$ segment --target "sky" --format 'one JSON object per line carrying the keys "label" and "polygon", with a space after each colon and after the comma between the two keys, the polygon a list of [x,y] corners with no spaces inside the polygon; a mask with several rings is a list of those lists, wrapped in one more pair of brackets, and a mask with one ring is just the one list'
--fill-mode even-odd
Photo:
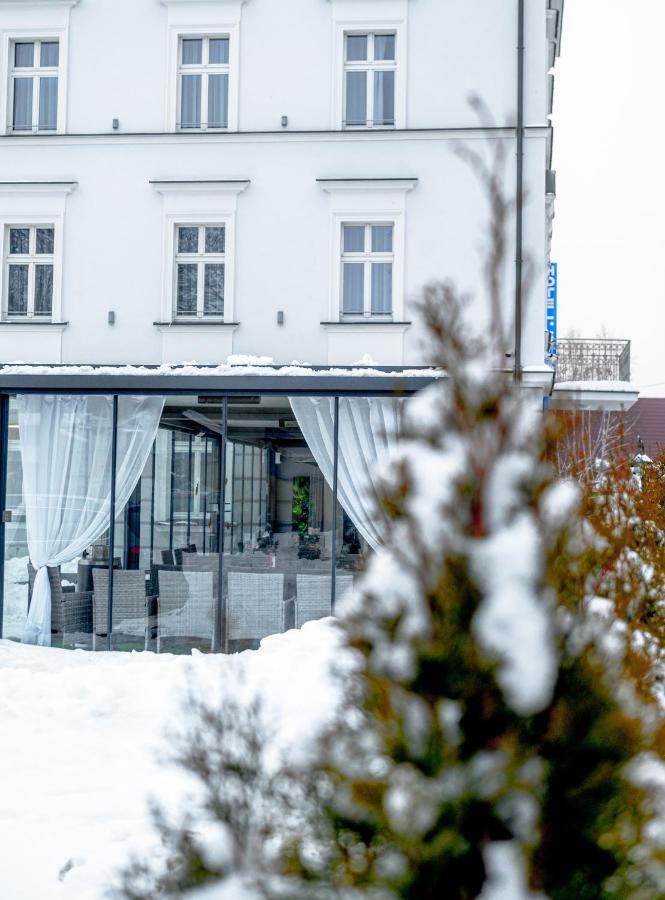
{"label": "sky", "polygon": [[662,44],[665,27],[665,5],[659,0],[568,0],[565,6],[561,55],[555,68],[554,136],[554,167],[557,172],[557,196],[552,259],[559,263],[559,336],[575,331],[581,337],[607,336],[632,339],[632,381],[640,387],[641,396],[665,396],[665,116],[665,73]]}

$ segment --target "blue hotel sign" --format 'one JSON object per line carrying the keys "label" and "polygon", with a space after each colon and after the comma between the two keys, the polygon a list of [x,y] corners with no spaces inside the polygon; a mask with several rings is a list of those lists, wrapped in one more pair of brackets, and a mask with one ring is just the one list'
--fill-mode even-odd
{"label": "blue hotel sign", "polygon": [[558,263],[550,263],[549,269],[547,291],[546,318],[546,324],[547,330],[551,336],[550,347],[550,354],[556,354],[557,324],[558,275]]}

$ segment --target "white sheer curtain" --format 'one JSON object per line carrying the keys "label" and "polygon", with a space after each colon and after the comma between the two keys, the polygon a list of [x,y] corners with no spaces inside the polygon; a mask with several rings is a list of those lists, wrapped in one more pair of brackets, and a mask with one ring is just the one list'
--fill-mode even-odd
{"label": "white sheer curtain", "polygon": [[[51,597],[47,567],[61,565],[76,558],[108,528],[110,509],[113,399],[109,396],[23,395],[18,398],[19,428],[28,547],[31,563],[37,571],[23,641],[48,646],[51,641]],[[118,403],[116,494],[116,513],[123,509],[141,475],[156,435],[163,406],[163,398],[139,397],[120,397]]]}
{"label": "white sheer curtain", "polygon": [[[373,549],[380,548],[385,521],[380,516],[376,485],[378,463],[385,459],[396,445],[400,430],[404,400],[392,398],[363,398],[349,397],[339,399],[338,500],[361,534]],[[290,402],[302,433],[322,473],[331,487],[333,483],[334,439],[334,398],[291,397]]]}

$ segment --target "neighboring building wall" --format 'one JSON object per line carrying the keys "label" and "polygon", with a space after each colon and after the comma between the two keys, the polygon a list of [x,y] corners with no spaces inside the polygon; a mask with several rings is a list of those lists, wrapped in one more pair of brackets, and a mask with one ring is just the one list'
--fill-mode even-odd
{"label": "neighboring building wall", "polygon": [[[0,327],[0,361],[99,363],[218,362],[231,353],[269,355],[279,362],[349,364],[366,355],[387,366],[423,362],[414,301],[427,281],[447,277],[477,294],[477,318],[483,322],[481,251],[487,224],[487,201],[473,173],[456,153],[460,140],[489,155],[494,141],[506,141],[506,190],[515,191],[514,131],[478,130],[478,118],[467,102],[472,93],[483,99],[496,126],[515,124],[517,3],[483,0],[221,0],[217,3],[180,0],[87,0],[0,3],[0,57],[3,133],[9,121],[12,41],[57,36],[60,42],[58,133],[1,136],[0,205],[3,317]],[[536,273],[524,306],[523,364],[531,367],[543,363],[544,301],[548,226],[544,176],[549,163],[547,3],[526,3],[525,253]],[[343,32],[372,30],[397,33],[395,128],[342,131]],[[340,228],[348,221],[393,223],[393,315],[340,325]],[[199,222],[226,226],[226,292],[224,321],[172,324],[174,283],[173,241],[175,225]],[[176,133],[178,34],[229,34],[229,132]],[[56,222],[53,322],[7,322],[7,225],[27,226]],[[509,321],[514,306],[514,228],[511,222],[505,279]]]}

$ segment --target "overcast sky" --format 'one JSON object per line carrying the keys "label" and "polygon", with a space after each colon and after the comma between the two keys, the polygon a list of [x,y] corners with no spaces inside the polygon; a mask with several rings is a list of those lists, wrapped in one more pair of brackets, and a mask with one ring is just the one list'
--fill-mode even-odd
{"label": "overcast sky", "polygon": [[664,140],[665,68],[663,61],[663,35],[665,31],[665,5],[659,0],[569,0],[565,8],[562,53],[556,67],[554,121],[554,166],[557,171],[557,200],[552,259],[559,263],[559,334],[564,336],[573,329],[584,337],[594,337],[604,328],[609,336],[632,339],[632,380],[641,387],[642,395],[665,396],[665,144]]}

